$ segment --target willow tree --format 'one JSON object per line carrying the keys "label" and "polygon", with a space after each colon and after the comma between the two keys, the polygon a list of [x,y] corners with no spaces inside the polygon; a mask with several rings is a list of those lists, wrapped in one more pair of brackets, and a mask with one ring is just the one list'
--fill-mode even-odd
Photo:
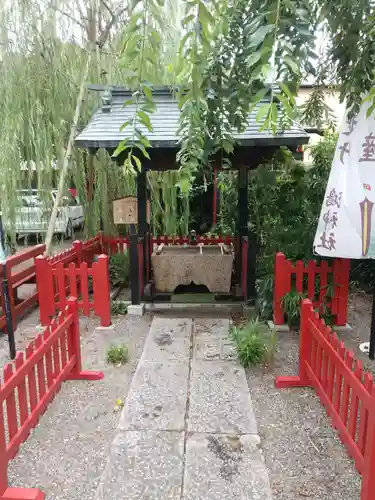
{"label": "willow tree", "polygon": [[[332,79],[355,114],[364,92],[374,98],[373,76],[374,36],[374,2],[359,0],[192,0],[185,1],[139,0],[39,0],[4,1],[0,7],[0,62],[2,70],[0,112],[0,180],[1,198],[8,217],[14,217],[15,192],[27,174],[18,167],[23,162],[34,162],[37,170],[36,187],[49,189],[56,184],[56,173],[51,165],[56,161],[61,163],[67,146],[80,86],[82,69],[90,53],[92,58],[87,77],[88,82],[124,85],[134,90],[133,100],[139,103],[136,115],[124,126],[132,128],[131,139],[119,147],[128,152],[123,169],[115,168],[106,154],[98,153],[94,159],[74,149],[68,169],[86,206],[86,229],[92,234],[98,229],[100,217],[104,213],[105,230],[111,230],[110,198],[132,192],[139,158],[146,157],[149,146],[147,138],[137,133],[137,122],[150,128],[153,109],[152,85],[166,84],[179,87],[181,149],[177,157],[182,169],[164,175],[163,179],[156,173],[150,176],[154,230],[173,232],[186,229],[189,215],[189,194],[193,179],[208,166],[213,156],[219,154],[224,167],[235,145],[232,133],[245,127],[246,116],[268,92],[271,98],[258,112],[259,127],[279,131],[298,116],[295,98],[301,80],[308,76],[314,78],[317,85],[304,111],[309,120],[320,119],[325,110],[322,101],[321,85]],[[78,125],[85,124],[98,104],[94,95],[85,92]],[[321,32],[325,33],[328,48],[320,54],[316,52],[316,40]],[[184,211],[173,217],[180,197],[184,198]],[[170,215],[167,227],[157,215],[166,210]],[[86,187],[87,176],[95,187],[95,197]],[[143,154],[133,154],[137,147]]]}

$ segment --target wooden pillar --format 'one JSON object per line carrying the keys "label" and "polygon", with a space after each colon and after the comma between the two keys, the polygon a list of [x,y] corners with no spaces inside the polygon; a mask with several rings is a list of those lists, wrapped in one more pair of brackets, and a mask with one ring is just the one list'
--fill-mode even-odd
{"label": "wooden pillar", "polygon": [[[149,238],[149,225],[147,219],[147,203],[148,199],[147,178],[147,169],[143,166],[141,171],[137,174],[137,192],[138,214],[138,237],[143,238],[142,242],[143,246],[143,283],[147,285],[150,278],[148,274],[149,264],[147,260],[149,257],[149,247],[147,239]],[[143,296],[145,290],[139,290],[138,292],[139,296]]]}
{"label": "wooden pillar", "polygon": [[237,216],[237,234],[240,236],[248,236],[248,171],[246,167],[240,167],[238,174],[238,193]]}
{"label": "wooden pillar", "polygon": [[143,167],[142,170],[138,173],[137,178],[137,190],[138,212],[138,232],[139,236],[145,236],[146,233],[149,232],[149,225],[147,221],[147,200],[148,196],[147,189],[147,172]]}
{"label": "wooden pillar", "polygon": [[217,185],[217,170],[215,167],[213,174],[213,226],[216,226],[218,222],[218,217],[220,213],[220,190]]}
{"label": "wooden pillar", "polygon": [[247,290],[245,295],[247,302],[254,302],[256,293],[255,288],[256,266],[256,247],[254,239],[251,234],[249,237],[248,224],[249,220],[248,197],[248,168],[242,166],[239,170],[238,175],[238,193],[237,216],[237,232],[238,250],[237,255],[238,255],[236,271],[238,282],[241,282],[242,262],[242,237],[248,237],[247,256],[247,275],[246,280]]}
{"label": "wooden pillar", "polygon": [[130,256],[130,279],[131,295],[131,299],[132,305],[140,305],[140,296],[141,294],[139,278],[139,272],[138,249],[138,235],[133,231],[131,226],[131,232],[129,236],[129,244],[130,248],[129,252]]}
{"label": "wooden pillar", "polygon": [[237,208],[236,231],[236,239],[237,245],[235,269],[236,282],[241,284],[242,264],[242,236],[247,236],[248,232],[247,226],[248,214],[248,193],[247,182],[248,176],[246,168],[241,166],[238,171],[238,193]]}

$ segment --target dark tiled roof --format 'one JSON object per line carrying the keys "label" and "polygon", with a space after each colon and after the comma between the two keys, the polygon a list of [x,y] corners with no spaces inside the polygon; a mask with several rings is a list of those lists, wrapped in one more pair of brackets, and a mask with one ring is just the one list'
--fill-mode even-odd
{"label": "dark tiled roof", "polygon": [[[88,125],[77,135],[75,142],[78,147],[87,148],[115,148],[121,140],[131,135],[131,127],[126,127],[122,132],[120,129],[124,122],[133,117],[135,112],[135,105],[123,106],[124,102],[131,97],[131,92],[121,87],[112,87],[112,96],[110,109],[106,111],[102,108],[96,111]],[[171,90],[166,88],[153,89],[153,99],[157,109],[150,117],[154,132],[150,132],[142,126],[138,126],[149,140],[153,147],[164,147],[177,148],[180,110],[177,103],[177,99]],[[257,110],[262,103],[259,103],[258,108],[249,114],[247,128],[241,133],[235,132],[234,136],[240,146],[283,145],[289,145],[304,144],[308,142],[309,137],[302,127],[297,124],[280,134],[274,135],[268,130],[259,132],[260,125],[256,121]],[[92,90],[104,90],[100,87],[91,87]]]}

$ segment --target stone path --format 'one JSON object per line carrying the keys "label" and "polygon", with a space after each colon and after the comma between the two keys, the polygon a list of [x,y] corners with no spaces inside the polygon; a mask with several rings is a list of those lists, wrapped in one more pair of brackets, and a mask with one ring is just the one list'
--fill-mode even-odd
{"label": "stone path", "polygon": [[143,353],[134,376],[122,413],[116,438],[113,443],[109,460],[97,491],[96,500],[198,500],[271,500],[271,492],[244,370],[235,360],[228,337],[229,319],[188,319],[161,317],[155,316],[153,320]]}

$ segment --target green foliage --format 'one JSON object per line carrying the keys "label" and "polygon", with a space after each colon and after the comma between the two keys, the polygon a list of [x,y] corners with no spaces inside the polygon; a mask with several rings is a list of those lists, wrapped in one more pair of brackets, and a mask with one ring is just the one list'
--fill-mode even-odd
{"label": "green foliage", "polygon": [[321,130],[327,129],[328,130],[334,130],[336,126],[336,118],[332,109],[327,104],[325,100],[326,94],[325,90],[321,85],[317,85],[311,92],[308,99],[300,108],[301,123],[306,126],[311,127],[315,127]]}
{"label": "green foliage", "polygon": [[231,338],[235,346],[238,358],[241,364],[246,368],[250,366],[271,361],[272,357],[275,353],[276,349],[276,338],[274,332],[270,333],[266,324],[257,319],[253,319],[241,327],[234,326],[231,331]]}
{"label": "green foliage", "polygon": [[371,90],[371,99],[373,103],[371,111],[373,113],[375,102],[374,72],[375,40],[375,14],[373,2],[365,0],[358,0],[354,2],[350,0],[321,0],[316,2],[318,6],[321,19],[327,23],[331,44],[329,51],[329,58],[336,71],[335,77],[341,91],[341,101],[346,100],[348,108],[352,110],[350,115],[355,116],[358,112],[364,95]]}
{"label": "green foliage", "polygon": [[127,285],[129,280],[129,274],[130,262],[128,253],[118,253],[110,256],[109,266],[109,270],[110,282],[113,287],[123,287]]}
{"label": "green foliage", "polygon": [[126,315],[127,313],[128,308],[128,304],[125,302],[116,300],[111,302],[111,313],[115,315]]}
{"label": "green foliage", "polygon": [[300,313],[301,301],[306,298],[306,294],[297,292],[296,291],[292,291],[283,296],[281,301],[283,309],[287,317],[288,325],[292,327],[298,327],[300,323]]}
{"label": "green foliage", "polygon": [[257,302],[256,306],[259,314],[261,318],[268,319],[272,317],[273,309],[273,297],[274,277],[274,273],[270,274],[267,274],[257,279],[256,284],[257,298]]}
{"label": "green foliage", "polygon": [[[222,166],[229,165],[228,156],[232,153],[235,145],[233,134],[234,130],[241,131],[246,125],[248,112],[258,106],[257,116],[261,129],[270,129],[275,132],[285,125],[285,116],[290,120],[295,117],[295,94],[303,69],[311,69],[311,52],[309,45],[314,37],[314,24],[309,3],[268,0],[264,2],[241,0],[236,2],[192,0],[186,3],[186,16],[184,20],[187,31],[181,42],[181,53],[188,76],[186,88],[180,94],[181,117],[180,121],[181,147],[178,158],[186,175],[183,188],[188,190],[192,177],[200,166],[206,164],[215,153],[219,153]],[[277,90],[273,87],[276,82],[280,84]],[[281,103],[281,113],[276,103]]]}
{"label": "green foliage", "polygon": [[107,363],[115,365],[119,365],[126,364],[129,360],[129,350],[127,346],[125,345],[112,345],[108,348],[107,353]]}

